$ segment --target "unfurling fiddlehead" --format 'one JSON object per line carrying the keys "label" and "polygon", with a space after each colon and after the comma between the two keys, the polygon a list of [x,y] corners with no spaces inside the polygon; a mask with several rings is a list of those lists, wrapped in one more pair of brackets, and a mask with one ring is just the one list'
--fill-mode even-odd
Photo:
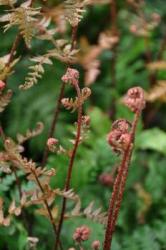
{"label": "unfurling fiddlehead", "polygon": [[118,120],[113,123],[111,132],[109,133],[107,138],[108,142],[114,151],[122,154],[122,159],[118,169],[118,173],[114,182],[112,195],[110,201],[108,213],[108,218],[104,242],[104,246],[103,250],[110,250],[111,246],[112,238],[119,212],[123,196],[125,186],[128,173],[128,170],[131,158],[137,123],[143,109],[144,109],[145,105],[144,92],[142,88],[138,87],[133,88],[129,89],[124,99],[124,104],[135,114],[133,122],[131,124],[127,120],[123,119]]}

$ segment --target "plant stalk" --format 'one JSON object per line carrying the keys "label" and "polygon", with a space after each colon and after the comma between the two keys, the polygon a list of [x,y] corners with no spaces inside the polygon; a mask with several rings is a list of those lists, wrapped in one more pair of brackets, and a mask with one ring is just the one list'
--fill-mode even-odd
{"label": "plant stalk", "polygon": [[[70,185],[72,173],[73,166],[76,154],[80,139],[81,132],[82,118],[82,105],[83,104],[79,103],[78,111],[77,124],[77,132],[75,141],[74,145],[70,159],[68,169],[65,185],[65,186],[64,190],[67,191],[70,189]],[[55,250],[57,250],[62,227],[63,226],[64,216],[66,208],[66,204],[67,202],[66,198],[63,198],[62,207],[60,218],[58,226],[57,235],[55,246]],[[75,85],[78,98],[78,100],[80,100],[81,94],[80,89],[78,85]]]}
{"label": "plant stalk", "polygon": [[123,196],[129,167],[131,157],[133,149],[133,143],[134,141],[136,128],[140,114],[140,110],[139,112],[136,112],[132,126],[131,131],[130,140],[126,149],[123,155],[123,156],[119,169],[117,176],[114,183],[112,196],[111,197],[108,213],[108,218],[106,230],[105,234],[104,245],[103,250],[110,250],[111,248],[112,238],[114,231],[116,223],[120,209]]}
{"label": "plant stalk", "polygon": [[[64,95],[65,88],[65,84],[63,81],[61,87],[59,94],[58,99],[55,106],[54,113],[52,121],[48,134],[47,139],[52,138],[54,134],[56,129],[57,122],[59,117],[61,102],[62,99]],[[71,51],[75,48],[76,42],[76,38],[78,26],[76,26],[72,28],[71,46]],[[46,144],[45,147],[42,162],[42,166],[45,166],[48,158],[49,149],[48,148]],[[69,63],[68,68],[70,65]]]}

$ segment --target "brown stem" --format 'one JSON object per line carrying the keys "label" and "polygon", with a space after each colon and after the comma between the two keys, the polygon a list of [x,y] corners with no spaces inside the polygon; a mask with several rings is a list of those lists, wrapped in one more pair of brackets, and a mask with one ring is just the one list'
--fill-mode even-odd
{"label": "brown stem", "polygon": [[[55,236],[57,235],[57,230],[56,225],[55,225],[53,216],[50,208],[48,204],[47,199],[44,199],[44,203],[48,213],[49,218],[53,228]],[[45,194],[44,190],[41,183],[40,182],[40,181],[37,175],[36,174],[36,173],[32,168],[31,171],[35,178],[37,184],[43,194]],[[61,250],[63,250],[62,245],[60,242],[60,240],[58,243],[60,247]]]}
{"label": "brown stem", "polygon": [[163,56],[164,50],[165,52],[166,44],[166,34],[165,34],[161,42],[161,43],[158,54],[157,59],[157,60],[161,60]]}
{"label": "brown stem", "polygon": [[[61,88],[59,94],[58,99],[56,103],[54,112],[53,117],[53,118],[48,134],[47,139],[51,137],[53,137],[54,133],[56,129],[56,126],[58,119],[60,111],[61,101],[62,97],[63,99],[65,88],[65,83],[63,82],[61,86]],[[78,26],[74,26],[72,29],[71,47],[71,51],[75,48],[76,42],[76,38]],[[46,163],[48,158],[48,153],[49,151],[47,145],[45,145],[45,147],[42,162],[42,166],[45,166]],[[68,66],[70,66],[69,64]]]}
{"label": "brown stem", "polygon": [[0,136],[1,136],[3,141],[5,141],[5,135],[2,127],[0,123]]}
{"label": "brown stem", "polygon": [[71,44],[71,51],[75,48],[76,44],[76,39],[77,41],[76,37],[77,35],[78,25],[73,27],[72,28]]}
{"label": "brown stem", "polygon": [[[6,67],[9,67],[13,60],[14,56],[16,50],[19,45],[21,38],[21,34],[20,33],[18,34],[17,35],[13,43],[10,53],[8,61],[6,65]],[[35,0],[31,0],[29,6],[30,8]]]}
{"label": "brown stem", "polygon": [[[146,63],[148,63],[148,64],[152,62],[153,61],[152,58],[152,54],[150,49],[149,48],[149,37],[145,37],[144,39],[146,52],[145,51],[146,55],[145,53],[146,57]],[[149,75],[149,80],[150,86],[153,86],[156,82],[156,72],[150,72]]]}
{"label": "brown stem", "polygon": [[20,181],[17,175],[17,173],[15,167],[12,167],[12,170],[15,177],[17,186],[18,188],[20,199],[21,201],[22,195],[22,190]]}
{"label": "brown stem", "polygon": [[[70,189],[70,184],[72,172],[74,162],[76,154],[80,139],[81,132],[82,118],[82,103],[79,103],[78,111],[77,124],[77,132],[75,141],[74,145],[70,159],[68,169],[65,185],[65,186],[64,190],[67,191]],[[66,202],[67,202],[66,198],[63,198],[62,207],[60,218],[58,226],[57,236],[55,246],[55,250],[57,250],[58,246],[58,244],[62,227],[63,226],[64,216],[66,208]],[[78,98],[78,100],[80,100],[81,94],[80,89],[78,85],[75,85],[76,89]]]}
{"label": "brown stem", "polygon": [[119,168],[118,174],[115,180],[113,190],[112,196],[110,202],[108,213],[108,218],[106,230],[103,250],[110,250],[111,248],[112,238],[116,223],[121,205],[122,200],[124,192],[125,185],[127,177],[128,169],[130,163],[130,159],[132,154],[133,148],[133,143],[135,135],[136,128],[140,114],[140,112],[135,113],[135,117],[132,125],[131,132],[130,140],[126,149],[123,156],[122,161]]}
{"label": "brown stem", "polygon": [[[55,108],[52,122],[50,128],[48,135],[48,138],[53,137],[53,135],[55,131],[58,118],[60,110],[61,102],[62,97],[63,99],[65,87],[65,83],[63,82],[61,86],[60,92],[58,98],[58,99],[56,103],[56,108]],[[42,166],[44,166],[46,164],[48,156],[48,152],[49,152],[47,145],[45,145],[44,153],[43,155]]]}
{"label": "brown stem", "polygon": [[117,9],[116,0],[111,0],[110,3],[110,7],[111,7],[110,11],[111,17],[111,25],[112,25],[111,29],[113,34],[117,34]]}
{"label": "brown stem", "polygon": [[[117,7],[116,0],[111,0],[110,4],[111,10],[110,9],[111,21],[111,31],[113,36],[117,36],[118,35],[117,20]],[[113,89],[117,88],[116,87],[116,72],[117,50],[117,44],[115,44],[111,50],[113,54],[111,61],[111,66],[110,70],[111,74],[111,84]],[[110,115],[112,119],[114,119],[116,112],[115,98],[113,96],[111,107],[111,111]]]}
{"label": "brown stem", "polygon": [[11,63],[13,60],[15,52],[18,46],[21,39],[21,35],[19,34],[18,34],[15,39],[11,49],[9,58],[6,66],[8,67]]}

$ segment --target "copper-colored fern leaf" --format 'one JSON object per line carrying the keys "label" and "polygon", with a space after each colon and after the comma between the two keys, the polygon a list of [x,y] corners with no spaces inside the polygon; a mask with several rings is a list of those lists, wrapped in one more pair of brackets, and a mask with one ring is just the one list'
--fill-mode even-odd
{"label": "copper-colored fern leaf", "polygon": [[33,130],[29,130],[29,129],[27,130],[25,135],[17,134],[17,140],[19,144],[21,144],[30,139],[31,138],[32,138],[42,133],[42,132],[44,128],[44,126],[42,122],[38,122],[35,129]]}
{"label": "copper-colored fern leaf", "polygon": [[157,101],[157,100],[162,102],[166,102],[166,81],[164,80],[160,80],[162,81],[158,81],[156,85],[149,90],[149,91],[145,93],[145,97],[147,101],[152,102]]}
{"label": "copper-colored fern leaf", "polygon": [[83,16],[84,11],[85,12],[84,8],[87,3],[87,1],[85,0],[82,1],[78,0],[66,0],[65,3],[65,17],[68,22],[69,20],[69,22],[73,27],[78,25],[78,24],[81,20]]}
{"label": "copper-colored fern leaf", "polygon": [[1,15],[0,22],[6,22],[8,23],[4,26],[4,30],[6,31],[10,28],[14,26],[18,26],[19,29],[21,34],[23,37],[27,46],[30,47],[31,43],[31,40],[34,34],[35,29],[34,31],[36,20],[36,16],[40,14],[40,8],[31,8],[27,6],[27,3],[25,3],[20,6],[21,7],[15,8],[13,8],[9,13],[2,16]]}
{"label": "copper-colored fern leaf", "polygon": [[3,112],[5,108],[9,103],[11,99],[12,95],[12,91],[10,90],[8,90],[7,93],[3,94],[4,93],[0,93],[0,112]]}

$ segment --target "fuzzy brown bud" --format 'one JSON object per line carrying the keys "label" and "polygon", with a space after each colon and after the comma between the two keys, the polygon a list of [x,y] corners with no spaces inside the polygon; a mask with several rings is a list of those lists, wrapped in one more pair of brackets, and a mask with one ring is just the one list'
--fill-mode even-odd
{"label": "fuzzy brown bud", "polygon": [[99,250],[100,248],[100,241],[98,240],[96,240],[92,242],[92,249],[95,250]]}
{"label": "fuzzy brown bud", "polygon": [[113,185],[114,179],[112,174],[108,173],[103,173],[99,176],[99,180],[101,184],[105,186],[110,187]]}
{"label": "fuzzy brown bud", "polygon": [[56,148],[56,146],[58,142],[59,141],[55,138],[49,138],[47,141],[47,145],[49,150],[52,152],[54,152]]}
{"label": "fuzzy brown bud", "polygon": [[71,68],[67,68],[67,69],[66,73],[61,77],[63,78],[61,78],[63,82],[72,84],[73,85],[77,85],[78,83],[79,76],[79,72],[75,69]]}
{"label": "fuzzy brown bud", "polygon": [[130,122],[124,119],[118,119],[120,120],[116,120],[112,125],[112,129],[108,135],[107,138],[107,140],[109,144],[113,149],[116,152],[120,153],[127,149],[128,146],[131,138],[130,137],[130,130],[131,126]]}
{"label": "fuzzy brown bud", "polygon": [[76,228],[76,229],[73,235],[73,239],[78,242],[84,241],[88,240],[90,233],[90,228],[88,226],[84,225],[83,226]]}
{"label": "fuzzy brown bud", "polygon": [[140,87],[132,87],[134,88],[130,88],[127,93],[124,99],[124,104],[134,112],[141,111],[143,108],[144,110],[145,105],[145,101],[144,92],[142,88]]}
{"label": "fuzzy brown bud", "polygon": [[87,115],[83,116],[82,117],[82,123],[87,127],[89,127],[90,123],[90,117]]}
{"label": "fuzzy brown bud", "polygon": [[122,133],[128,132],[131,127],[131,124],[128,120],[124,119],[119,119],[115,121],[114,121],[112,125],[112,130],[117,129],[122,132],[124,132]]}

